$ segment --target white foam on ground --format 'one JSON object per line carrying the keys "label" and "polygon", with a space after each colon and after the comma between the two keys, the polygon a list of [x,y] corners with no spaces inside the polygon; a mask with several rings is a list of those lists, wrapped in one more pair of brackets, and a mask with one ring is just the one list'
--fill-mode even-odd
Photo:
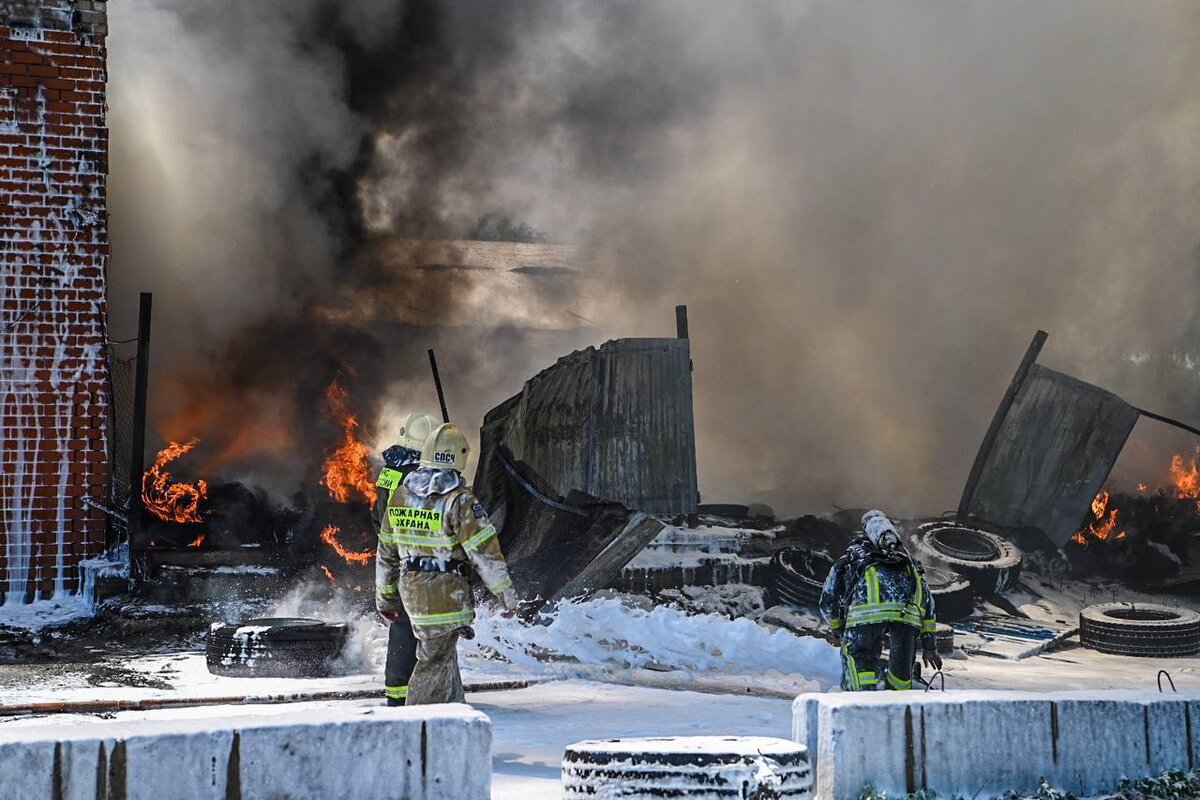
{"label": "white foam on ground", "polygon": [[12,628],[28,630],[40,630],[59,626],[80,619],[92,616],[95,612],[91,600],[83,595],[67,594],[60,597],[29,603],[6,603],[0,606],[0,628]]}
{"label": "white foam on ground", "polygon": [[632,669],[645,668],[731,674],[798,674],[828,686],[839,680],[840,660],[836,650],[822,640],[798,637],[786,631],[772,631],[747,619],[730,620],[726,617],[706,614],[689,615],[675,608],[659,606],[648,610],[630,607],[616,599],[598,599],[562,604],[531,626],[482,609],[475,625],[477,639],[464,643],[460,652],[473,666],[481,667],[499,655],[518,668],[537,674],[574,675],[578,665],[597,665]]}

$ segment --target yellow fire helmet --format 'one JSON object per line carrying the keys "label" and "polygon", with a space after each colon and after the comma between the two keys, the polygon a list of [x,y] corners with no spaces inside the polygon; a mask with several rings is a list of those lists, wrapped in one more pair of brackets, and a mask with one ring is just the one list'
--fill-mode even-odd
{"label": "yellow fire helmet", "polygon": [[405,419],[399,433],[399,444],[417,452],[422,452],[426,441],[438,424],[434,416],[424,412],[411,412]]}
{"label": "yellow fire helmet", "polygon": [[458,427],[450,423],[445,423],[438,426],[426,439],[420,461],[420,466],[444,469],[454,469],[461,472],[465,470],[469,451],[469,447],[466,437]]}

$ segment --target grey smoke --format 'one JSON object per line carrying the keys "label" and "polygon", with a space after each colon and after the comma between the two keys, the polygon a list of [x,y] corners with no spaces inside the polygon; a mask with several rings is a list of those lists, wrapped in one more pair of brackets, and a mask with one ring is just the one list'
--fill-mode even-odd
{"label": "grey smoke", "polygon": [[[129,0],[110,6],[114,331],[129,326],[136,289],[157,289],[169,357],[210,351],[259,322],[334,301],[348,281],[403,295],[406,286],[382,284],[359,238],[460,236],[494,210],[593,252],[589,324],[558,335],[473,329],[452,296],[439,305],[433,343],[445,349],[455,414],[472,423],[563,349],[613,336],[669,334],[674,303],[691,306],[702,492],[711,500],[766,500],[786,511],[819,511],[834,503],[933,513],[953,507],[981,436],[1018,359],[1038,326],[1052,333],[1042,361],[1166,413],[1198,421],[1200,94],[1196,81],[1200,11],[1193,2],[829,2],[691,0],[393,3],[268,2],[191,4],[178,0]],[[1140,425],[1131,474],[1166,466],[1154,432]],[[421,396],[425,387],[400,372],[383,408],[392,411]],[[313,175],[351,176],[352,193],[325,192]],[[352,236],[329,198],[349,198]]]}

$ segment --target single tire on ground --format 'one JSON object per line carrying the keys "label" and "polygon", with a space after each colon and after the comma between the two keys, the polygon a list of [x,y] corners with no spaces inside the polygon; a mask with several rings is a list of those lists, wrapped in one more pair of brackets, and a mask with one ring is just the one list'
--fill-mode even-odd
{"label": "single tire on ground", "polygon": [[346,625],[342,623],[326,623],[319,620],[294,618],[264,618],[251,620],[238,624],[214,623],[209,629],[206,645],[206,660],[209,671],[218,675],[234,677],[324,677],[329,675],[332,663],[340,654],[346,638]]}
{"label": "single tire on ground", "polygon": [[800,548],[786,548],[775,553],[771,560],[768,576],[768,587],[772,604],[785,604],[792,607],[810,607],[818,605],[825,580],[834,564],[833,560],[825,554]]}
{"label": "single tire on ground", "polygon": [[913,556],[923,563],[948,569],[967,578],[977,596],[985,597],[1014,588],[1019,577],[1023,558],[1021,550],[1011,542],[993,533],[948,522],[930,522],[918,527],[913,543]]}
{"label": "single tire on ground", "polygon": [[1177,608],[1153,604],[1105,603],[1084,608],[1080,613],[1080,639],[1083,646],[1110,654],[1147,657],[1176,657],[1192,655],[1200,652],[1200,613],[1191,609]]}
{"label": "single tire on ground", "polygon": [[812,797],[813,779],[806,747],[789,741],[764,737],[673,737],[579,742],[567,747],[562,764],[563,799],[568,800],[617,800],[621,798],[728,798],[740,800],[789,800]]}
{"label": "single tire on ground", "polygon": [[955,621],[967,618],[974,610],[975,594],[970,582],[964,577],[949,570],[936,567],[925,567],[923,570],[931,593],[934,597],[936,618],[941,621]]}

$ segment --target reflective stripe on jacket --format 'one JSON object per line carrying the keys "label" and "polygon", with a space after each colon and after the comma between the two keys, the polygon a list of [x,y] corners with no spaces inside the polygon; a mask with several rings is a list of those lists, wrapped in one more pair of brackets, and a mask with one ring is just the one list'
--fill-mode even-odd
{"label": "reflective stripe on jacket", "polygon": [[375,503],[372,508],[373,529],[378,533],[381,528],[386,508],[396,487],[400,485],[407,476],[417,469],[419,463],[415,460],[400,460],[408,456],[414,456],[416,452],[399,445],[394,445],[384,452],[385,464],[378,475],[375,484],[377,490]]}
{"label": "reflective stripe on jacket", "polygon": [[[866,569],[861,582],[865,590],[861,602],[855,602],[847,607],[844,623],[846,628],[875,623],[899,622],[924,631],[928,620],[928,632],[933,633],[936,627],[930,610],[930,619],[925,618],[925,597],[927,590],[923,579],[912,565],[906,566],[911,588],[906,599],[890,599],[897,596],[896,592],[883,593],[881,585],[880,567],[873,565]],[[859,592],[855,590],[854,595],[856,599]]]}
{"label": "reflective stripe on jacket", "polygon": [[914,627],[923,634],[932,635],[936,629],[934,601],[920,568],[903,554],[898,558],[880,558],[863,539],[854,543],[834,565],[824,585],[820,602],[820,610],[834,631],[854,626],[886,622],[898,622]]}
{"label": "reflective stripe on jacket", "polygon": [[[411,490],[407,478],[392,493],[380,531],[376,567],[376,605],[381,612],[395,611],[402,602],[418,637],[431,638],[471,624],[475,616],[469,581],[463,574],[448,570],[454,564],[470,564],[492,594],[501,597],[513,587],[494,527],[473,494],[461,484],[445,493],[431,493],[424,497]],[[423,556],[446,561],[448,572],[405,572],[401,565],[409,556]]]}

